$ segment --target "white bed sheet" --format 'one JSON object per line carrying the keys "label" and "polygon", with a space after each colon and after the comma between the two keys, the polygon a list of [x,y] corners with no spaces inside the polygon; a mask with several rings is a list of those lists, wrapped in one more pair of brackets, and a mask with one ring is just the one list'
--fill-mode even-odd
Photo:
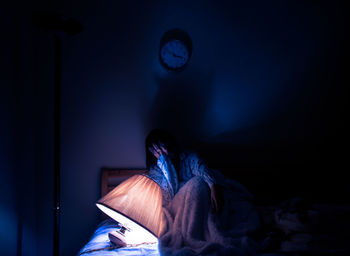
{"label": "white bed sheet", "polygon": [[102,222],[97,228],[92,237],[89,241],[80,251],[78,255],[85,256],[132,256],[139,256],[143,255],[156,256],[160,255],[158,247],[158,243],[154,244],[143,244],[138,246],[130,247],[124,247],[116,249],[110,250],[107,249],[103,250],[99,250],[97,249],[107,248],[111,246],[108,236],[108,232],[114,231],[120,228],[116,222],[110,219]]}

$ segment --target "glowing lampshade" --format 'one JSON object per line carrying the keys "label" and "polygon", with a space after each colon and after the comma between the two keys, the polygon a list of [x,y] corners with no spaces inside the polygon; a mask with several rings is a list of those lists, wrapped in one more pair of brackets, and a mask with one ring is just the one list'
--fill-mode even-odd
{"label": "glowing lampshade", "polygon": [[[118,222],[122,225],[122,240],[127,244],[135,244],[147,242],[157,242],[157,238],[160,235],[162,226],[162,194],[160,186],[156,182],[144,175],[135,175],[120,184],[96,203],[97,207],[109,216]],[[126,230],[131,231],[124,234],[125,229]]]}

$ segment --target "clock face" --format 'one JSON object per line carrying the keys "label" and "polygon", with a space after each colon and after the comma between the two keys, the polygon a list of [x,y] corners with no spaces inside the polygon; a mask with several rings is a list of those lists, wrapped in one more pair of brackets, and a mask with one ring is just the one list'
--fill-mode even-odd
{"label": "clock face", "polygon": [[181,68],[186,64],[189,59],[189,51],[185,45],[184,44],[184,43],[179,40],[171,40],[163,45],[160,52],[160,57],[164,64],[168,67],[172,69],[177,69]]}
{"label": "clock face", "polygon": [[190,38],[187,33],[182,30],[178,29],[173,29],[166,32],[163,36],[161,40],[159,51],[159,56],[161,64],[168,70],[175,71],[179,71],[183,70],[188,63],[191,56],[192,48],[192,42]]}

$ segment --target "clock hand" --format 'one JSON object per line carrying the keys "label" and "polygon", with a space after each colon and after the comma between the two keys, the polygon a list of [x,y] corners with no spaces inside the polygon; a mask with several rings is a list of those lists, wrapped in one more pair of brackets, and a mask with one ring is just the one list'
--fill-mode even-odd
{"label": "clock hand", "polygon": [[172,54],[175,58],[186,59],[184,57],[177,55],[173,53]]}

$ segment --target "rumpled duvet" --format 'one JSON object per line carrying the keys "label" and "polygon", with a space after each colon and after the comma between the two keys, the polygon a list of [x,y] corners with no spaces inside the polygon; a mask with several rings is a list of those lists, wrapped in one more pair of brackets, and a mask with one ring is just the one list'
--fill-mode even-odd
{"label": "rumpled duvet", "polygon": [[233,182],[228,182],[228,186],[222,187],[224,198],[224,205],[220,213],[214,213],[210,204],[210,190],[206,182],[201,177],[193,177],[178,191],[168,206],[164,207],[164,221],[165,225],[162,233],[159,239],[161,255],[255,255],[258,251],[258,246],[249,236],[257,230],[260,225],[259,216],[253,205],[249,200],[249,196],[241,191],[240,184]]}

